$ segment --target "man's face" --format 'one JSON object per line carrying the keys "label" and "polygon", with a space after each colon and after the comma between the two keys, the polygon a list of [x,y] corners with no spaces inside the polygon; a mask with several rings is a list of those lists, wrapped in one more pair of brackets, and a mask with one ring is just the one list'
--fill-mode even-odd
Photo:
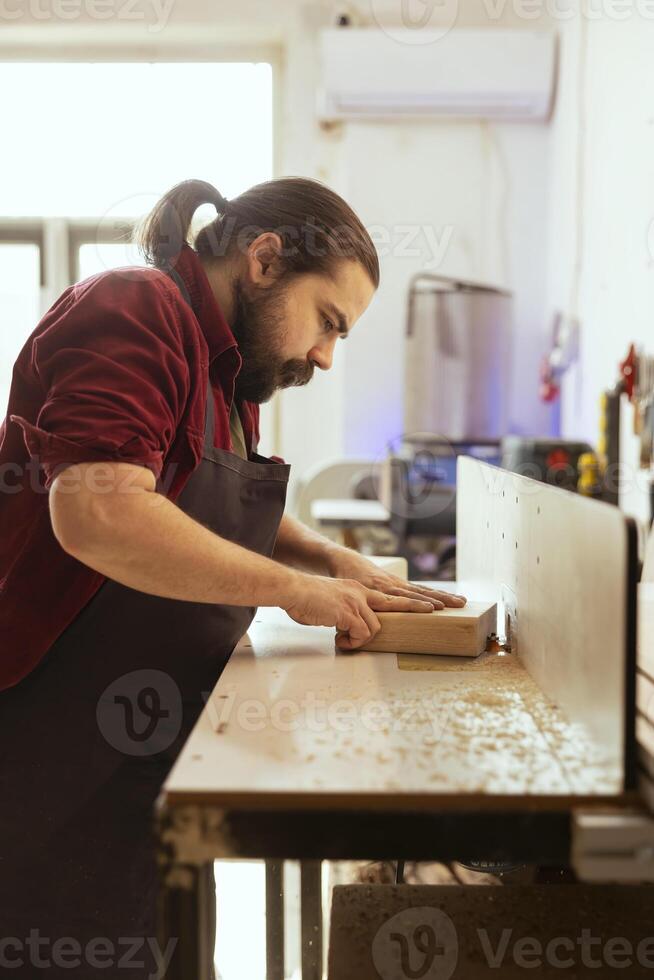
{"label": "man's face", "polygon": [[236,379],[236,393],[239,399],[260,403],[266,402],[280,388],[304,385],[310,381],[316,366],[326,371],[331,367],[335,345],[340,336],[344,336],[367,307],[374,293],[374,288],[364,268],[355,260],[341,259],[330,276],[307,273],[285,282],[237,281],[235,289],[235,311],[233,330],[243,361],[241,369]]}

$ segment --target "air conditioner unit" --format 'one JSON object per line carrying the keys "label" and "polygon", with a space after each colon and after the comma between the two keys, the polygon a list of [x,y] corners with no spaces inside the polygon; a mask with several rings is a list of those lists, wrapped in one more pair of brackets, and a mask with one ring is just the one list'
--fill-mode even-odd
{"label": "air conditioner unit", "polygon": [[386,32],[379,27],[360,28],[345,27],[322,31],[322,80],[318,111],[321,121],[442,117],[534,121],[546,119],[550,112],[553,94],[556,59],[556,38],[553,32],[496,29],[476,30],[453,29],[428,43],[416,43],[416,31],[408,28]]}

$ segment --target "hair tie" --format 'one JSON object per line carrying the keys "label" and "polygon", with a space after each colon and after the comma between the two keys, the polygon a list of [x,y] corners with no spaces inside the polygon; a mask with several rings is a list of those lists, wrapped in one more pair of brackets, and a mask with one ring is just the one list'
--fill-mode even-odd
{"label": "hair tie", "polygon": [[216,195],[216,199],[212,202],[219,213],[224,213],[226,210],[229,203],[228,199],[224,198],[217,190]]}

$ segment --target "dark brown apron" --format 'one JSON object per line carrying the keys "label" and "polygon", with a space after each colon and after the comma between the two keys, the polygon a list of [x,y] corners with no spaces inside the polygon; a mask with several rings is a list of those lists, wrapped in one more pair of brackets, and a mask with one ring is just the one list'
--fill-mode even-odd
{"label": "dark brown apron", "polygon": [[[108,580],[57,640],[39,666],[18,685],[0,694],[0,936],[18,940],[0,947],[0,974],[19,977],[75,978],[114,977],[126,980],[156,976],[156,869],[153,830],[153,805],[167,775],[235,646],[251,624],[256,608],[180,601],[151,596]],[[208,381],[203,456],[177,500],[178,507],[217,534],[261,554],[271,557],[284,509],[290,467],[251,452],[248,461],[213,445],[215,401]],[[68,937],[82,949],[76,958],[74,945],[54,943]],[[48,942],[27,942],[32,930]]]}

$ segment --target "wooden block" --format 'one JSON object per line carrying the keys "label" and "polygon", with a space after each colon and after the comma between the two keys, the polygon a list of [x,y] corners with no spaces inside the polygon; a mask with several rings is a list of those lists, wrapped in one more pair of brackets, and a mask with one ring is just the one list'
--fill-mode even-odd
{"label": "wooden block", "polygon": [[396,575],[404,580],[408,580],[408,562],[406,558],[399,556],[367,556],[369,560],[380,567],[381,569],[389,574]]}
{"label": "wooden block", "polygon": [[484,602],[468,602],[465,607],[447,608],[428,613],[390,612],[377,614],[381,624],[381,630],[364,649],[373,652],[436,654],[467,657],[475,657],[484,651],[488,635],[496,631],[497,623],[497,605]]}

